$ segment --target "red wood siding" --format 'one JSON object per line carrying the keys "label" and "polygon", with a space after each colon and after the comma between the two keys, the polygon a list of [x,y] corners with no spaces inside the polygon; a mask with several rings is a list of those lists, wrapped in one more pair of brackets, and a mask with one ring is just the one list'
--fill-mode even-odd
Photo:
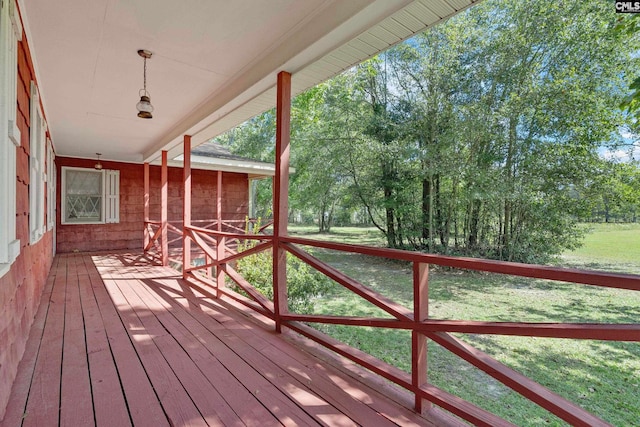
{"label": "red wood siding", "polygon": [[4,415],[5,409],[18,368],[19,363],[23,356],[29,333],[53,259],[52,244],[52,232],[47,232],[34,246],[29,243],[29,166],[30,81],[36,79],[26,37],[23,33],[23,39],[18,44],[17,124],[21,133],[21,146],[16,148],[16,235],[21,243],[20,253],[8,272],[0,278],[0,420]]}
{"label": "red wood siding", "polygon": [[[116,224],[81,225],[83,224],[61,225],[61,182],[63,166],[93,168],[96,159],[84,159],[57,157],[56,161],[58,169],[57,232],[57,252],[120,250],[120,249],[141,249],[143,241],[144,199],[144,165],[138,164],[102,161],[103,169],[120,170],[120,222]],[[215,171],[192,170],[192,220],[215,219],[215,200],[217,188]],[[225,219],[244,219],[248,212],[248,178],[247,174],[223,173],[223,211]],[[170,167],[168,171],[169,182],[168,221],[182,221],[183,172],[181,168]],[[160,220],[160,166],[150,166],[150,220]]]}
{"label": "red wood siding", "polygon": [[[216,219],[217,175],[217,171],[196,170],[192,164],[192,202],[191,217],[193,221],[212,219]],[[248,176],[244,174],[224,172],[222,186],[222,216],[224,220],[243,219],[248,215]],[[184,189],[182,168],[168,167],[169,188],[168,199],[168,221],[182,221],[182,204]],[[150,166],[150,219],[159,221],[161,208],[160,191],[160,166]],[[139,201],[142,209],[142,197]],[[142,189],[142,179],[139,183]]]}

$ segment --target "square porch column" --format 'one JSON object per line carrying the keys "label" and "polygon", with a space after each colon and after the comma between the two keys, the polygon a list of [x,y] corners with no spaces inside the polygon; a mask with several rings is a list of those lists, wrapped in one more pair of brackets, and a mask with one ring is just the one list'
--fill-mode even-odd
{"label": "square porch column", "polygon": [[182,233],[183,253],[182,274],[184,279],[186,279],[188,274],[187,269],[191,267],[191,240],[187,232],[187,227],[191,226],[191,195],[192,190],[191,173],[191,135],[184,135],[183,142],[183,182],[184,186],[183,205],[183,228]]}
{"label": "square porch column", "polygon": [[273,240],[273,272],[274,300],[276,331],[281,333],[281,322],[280,315],[288,313],[286,270],[286,251],[279,239],[287,235],[288,209],[289,170],[290,156],[290,124],[291,102],[291,74],[282,70],[277,77],[276,133],[276,148],[275,171],[273,190],[274,231]]}
{"label": "square porch column", "polygon": [[162,152],[161,177],[161,258],[163,266],[168,266],[168,188],[168,158],[167,160],[168,153],[165,149]]}

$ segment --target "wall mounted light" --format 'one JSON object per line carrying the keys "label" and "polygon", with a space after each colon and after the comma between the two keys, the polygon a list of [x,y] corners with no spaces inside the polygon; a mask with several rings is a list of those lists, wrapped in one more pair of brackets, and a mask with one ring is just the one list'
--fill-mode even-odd
{"label": "wall mounted light", "polygon": [[96,153],[97,157],[97,162],[94,166],[95,169],[98,170],[102,170],[103,168],[102,163],[101,165],[100,159],[101,153]]}
{"label": "wall mounted light", "polygon": [[146,73],[147,69],[146,64],[147,59],[151,58],[152,54],[150,51],[141,49],[137,51],[138,55],[142,57],[144,61],[144,69],[143,73],[144,81],[143,89],[139,90],[140,100],[136,106],[138,112],[137,116],[141,118],[147,119],[151,119],[153,117],[151,113],[153,112],[154,108],[150,102],[150,97],[148,92],[146,88]]}

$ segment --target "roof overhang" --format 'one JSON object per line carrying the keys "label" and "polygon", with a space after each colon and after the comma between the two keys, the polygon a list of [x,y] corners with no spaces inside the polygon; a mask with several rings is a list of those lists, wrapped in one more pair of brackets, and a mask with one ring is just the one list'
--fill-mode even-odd
{"label": "roof overhang", "polygon": [[[183,134],[191,135],[194,147],[262,112],[274,107],[276,74],[283,70],[292,73],[292,94],[297,94],[469,7],[475,0],[249,0],[184,0],[179,2],[144,0],[67,0],[62,2],[46,0],[18,0],[30,47],[50,132],[58,155],[92,158],[99,151],[105,160],[139,162],[156,160],[165,149],[171,159],[181,154]],[[136,118],[135,106],[142,83],[142,61],[135,51],[142,48],[152,51],[154,56],[148,61],[148,87],[155,109],[153,120]]]}
{"label": "roof overhang", "polygon": [[[191,155],[191,165],[192,169],[211,170],[247,174],[251,178],[266,178],[275,176],[275,164],[255,161],[221,158],[196,155]],[[168,161],[168,166],[178,167],[183,168],[183,155],[178,155],[172,160]],[[289,167],[290,174],[295,172],[295,168]],[[161,164],[156,159],[153,164]]]}

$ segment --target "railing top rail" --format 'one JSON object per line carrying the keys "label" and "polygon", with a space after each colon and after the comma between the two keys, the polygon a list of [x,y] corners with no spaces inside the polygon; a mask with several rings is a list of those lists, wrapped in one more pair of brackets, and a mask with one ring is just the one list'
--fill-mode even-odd
{"label": "railing top rail", "polygon": [[254,234],[234,233],[224,232],[193,226],[185,226],[184,228],[203,234],[214,236],[226,237],[233,238],[241,239],[258,240],[272,240],[274,236],[265,234]]}
{"label": "railing top rail", "polygon": [[518,263],[503,261],[448,256],[422,253],[396,249],[380,248],[357,245],[329,242],[289,236],[279,238],[285,242],[340,251],[407,261],[480,271],[566,282],[640,291],[640,275],[603,272],[530,264]]}

